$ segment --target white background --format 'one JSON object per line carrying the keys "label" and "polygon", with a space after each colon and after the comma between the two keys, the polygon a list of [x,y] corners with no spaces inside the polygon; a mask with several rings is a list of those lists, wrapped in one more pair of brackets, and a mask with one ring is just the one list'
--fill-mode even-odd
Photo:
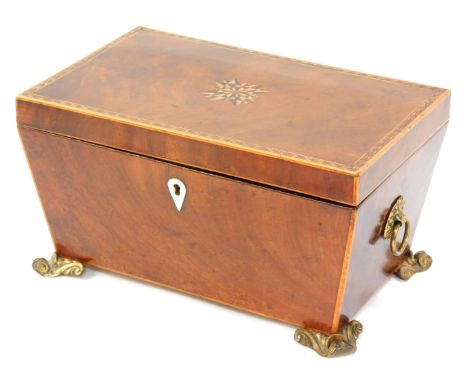
{"label": "white background", "polygon": [[[16,1],[0,2],[0,212],[0,381],[81,381],[85,380],[134,381],[206,381],[391,380],[464,379],[468,337],[466,328],[468,259],[467,252],[467,188],[468,58],[468,11],[463,9],[464,1],[347,1],[343,2],[283,1],[110,1]],[[323,359],[293,341],[294,328],[121,277],[90,270],[83,279],[42,279],[31,270],[32,258],[51,255],[53,246],[16,131],[14,96],[138,25],[345,68],[409,80],[452,89],[451,121],[413,245],[415,249],[426,249],[434,258],[434,268],[406,283],[393,280],[356,316],[365,326],[357,354],[337,359]]]}

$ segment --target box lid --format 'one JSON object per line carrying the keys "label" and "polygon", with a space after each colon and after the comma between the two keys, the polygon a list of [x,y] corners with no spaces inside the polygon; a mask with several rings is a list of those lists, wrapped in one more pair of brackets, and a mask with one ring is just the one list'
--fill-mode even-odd
{"label": "box lid", "polygon": [[193,39],[139,27],[128,33],[75,64],[17,97],[17,121],[21,125],[239,178],[349,205],[356,206],[448,121],[450,94],[448,90],[355,72]]}

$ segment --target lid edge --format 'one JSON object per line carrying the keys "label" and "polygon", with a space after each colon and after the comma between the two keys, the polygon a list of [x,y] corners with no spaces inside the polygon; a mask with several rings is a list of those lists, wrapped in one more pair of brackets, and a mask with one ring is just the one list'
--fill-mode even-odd
{"label": "lid edge", "polygon": [[[299,160],[294,160],[259,150],[252,150],[233,144],[229,144],[183,133],[175,133],[171,130],[149,126],[124,119],[68,107],[64,105],[31,98],[20,95],[16,100],[18,125],[103,146],[196,168],[267,185],[354,207],[353,201],[356,197],[356,174],[333,168],[315,165]],[[121,139],[123,135],[128,138]]]}

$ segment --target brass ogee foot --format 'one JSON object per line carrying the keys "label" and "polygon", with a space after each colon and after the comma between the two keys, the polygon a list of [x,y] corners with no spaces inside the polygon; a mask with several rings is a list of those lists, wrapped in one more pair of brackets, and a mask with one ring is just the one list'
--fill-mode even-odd
{"label": "brass ogee foot", "polygon": [[68,276],[81,276],[84,271],[84,265],[77,261],[68,259],[61,257],[56,253],[54,253],[49,261],[44,258],[38,258],[34,260],[32,266],[34,270],[42,276],[47,277],[56,277],[61,275]]}
{"label": "brass ogee foot", "polygon": [[302,345],[310,348],[317,352],[320,356],[327,357],[331,357],[353,353],[357,350],[356,342],[363,329],[362,323],[352,319],[348,324],[344,325],[339,333],[333,334],[326,334],[312,330],[312,329],[301,328],[296,330],[294,336],[295,341]]}

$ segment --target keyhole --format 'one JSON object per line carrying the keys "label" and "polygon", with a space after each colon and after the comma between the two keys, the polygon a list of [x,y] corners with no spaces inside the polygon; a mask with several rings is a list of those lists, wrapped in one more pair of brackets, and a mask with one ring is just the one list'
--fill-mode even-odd
{"label": "keyhole", "polygon": [[187,192],[185,184],[179,179],[175,178],[172,178],[168,180],[168,188],[169,192],[178,211],[181,211],[184,200],[186,196],[186,192]]}

